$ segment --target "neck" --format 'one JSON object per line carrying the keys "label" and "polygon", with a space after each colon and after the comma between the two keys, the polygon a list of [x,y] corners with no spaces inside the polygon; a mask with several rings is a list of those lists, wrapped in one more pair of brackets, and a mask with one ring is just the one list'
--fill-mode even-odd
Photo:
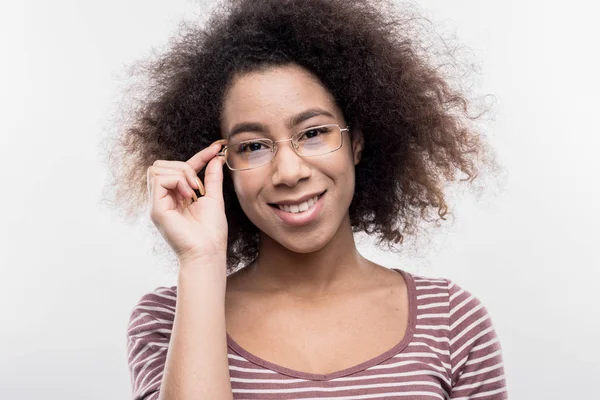
{"label": "neck", "polygon": [[258,260],[250,266],[250,273],[257,288],[274,292],[285,292],[300,297],[313,299],[337,293],[345,292],[354,288],[362,282],[369,272],[370,262],[360,255],[356,247],[348,214],[334,236],[323,248],[311,253],[296,253],[286,248],[271,238],[265,235],[261,237]]}

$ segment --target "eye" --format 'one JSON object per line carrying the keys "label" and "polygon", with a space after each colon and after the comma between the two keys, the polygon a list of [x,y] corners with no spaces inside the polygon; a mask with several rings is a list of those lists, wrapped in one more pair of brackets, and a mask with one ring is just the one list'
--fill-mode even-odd
{"label": "eye", "polygon": [[308,140],[313,139],[326,134],[330,132],[331,128],[327,126],[322,126],[324,127],[320,127],[312,128],[302,132],[300,136],[299,141]]}
{"label": "eye", "polygon": [[246,141],[248,142],[243,142],[237,145],[236,148],[236,153],[248,153],[260,151],[269,150],[270,146],[266,143],[262,141]]}

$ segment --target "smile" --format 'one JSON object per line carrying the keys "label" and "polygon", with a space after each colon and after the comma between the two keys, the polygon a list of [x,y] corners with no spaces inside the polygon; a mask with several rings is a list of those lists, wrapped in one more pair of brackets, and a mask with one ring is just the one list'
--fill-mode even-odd
{"label": "smile", "polygon": [[290,213],[294,214],[304,212],[308,210],[314,206],[320,198],[322,194],[315,196],[312,198],[298,204],[290,204],[292,205],[284,204],[286,205],[279,204],[275,205],[281,210]]}
{"label": "smile", "polygon": [[295,204],[277,204],[279,203],[269,204],[280,221],[289,226],[296,227],[307,225],[317,220],[321,214],[324,204],[326,191],[309,199],[308,199]]}

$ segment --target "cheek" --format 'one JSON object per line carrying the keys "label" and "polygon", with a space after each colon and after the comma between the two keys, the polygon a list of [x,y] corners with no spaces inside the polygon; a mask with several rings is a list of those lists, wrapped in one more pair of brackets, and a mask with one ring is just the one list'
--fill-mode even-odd
{"label": "cheek", "polygon": [[344,160],[337,164],[337,168],[331,175],[337,177],[336,187],[337,186],[340,192],[341,198],[344,203],[351,201],[354,195],[355,185],[355,166],[350,154],[348,157],[344,158]]}
{"label": "cheek", "polygon": [[233,176],[233,184],[238,200],[244,209],[246,208],[245,206],[256,199],[256,197],[260,191],[261,186],[260,184],[261,180],[254,177],[250,177],[238,174],[237,176]]}
{"label": "cheek", "polygon": [[353,182],[355,165],[354,164],[352,150],[344,152],[339,152],[338,157],[333,162],[329,164],[330,175],[336,177],[343,183]]}

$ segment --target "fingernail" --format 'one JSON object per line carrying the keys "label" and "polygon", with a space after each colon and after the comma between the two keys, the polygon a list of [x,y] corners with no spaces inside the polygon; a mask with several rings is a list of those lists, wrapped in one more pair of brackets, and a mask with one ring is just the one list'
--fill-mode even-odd
{"label": "fingernail", "polygon": [[202,197],[203,196],[205,195],[205,189],[201,181],[197,178],[195,178],[198,186],[199,187],[199,191]]}
{"label": "fingernail", "polygon": [[197,195],[196,195],[194,190],[192,190],[192,197],[194,202],[198,200],[198,199]]}
{"label": "fingernail", "polygon": [[221,139],[219,140],[218,140],[212,143],[209,147],[214,145],[219,144],[221,146],[226,145],[228,142],[229,141],[225,139]]}

